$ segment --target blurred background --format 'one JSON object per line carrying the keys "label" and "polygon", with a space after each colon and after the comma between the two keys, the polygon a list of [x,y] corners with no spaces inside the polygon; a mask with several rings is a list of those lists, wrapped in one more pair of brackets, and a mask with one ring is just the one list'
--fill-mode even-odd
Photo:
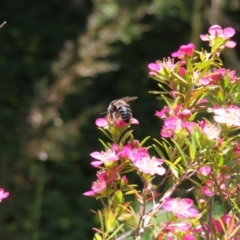
{"label": "blurred background", "polygon": [[226,51],[223,56],[227,68],[237,69],[240,74],[240,0],[176,0],[172,1],[158,0],[127,1],[111,0],[21,0],[15,1],[1,0],[0,9],[0,23],[7,21],[6,25],[0,29],[0,176],[0,185],[11,195],[0,203],[0,240],[47,240],[51,239],[66,240],[92,239],[93,235],[92,227],[98,227],[98,223],[89,209],[97,209],[99,202],[92,198],[82,196],[83,192],[90,190],[92,182],[95,178],[96,170],[91,167],[89,153],[103,149],[98,139],[105,137],[97,129],[94,122],[107,108],[110,101],[126,96],[136,96],[140,98],[131,104],[134,115],[141,123],[133,127],[135,138],[142,139],[148,135],[159,138],[161,123],[154,115],[155,111],[161,109],[163,103],[156,101],[155,96],[147,92],[157,89],[157,84],[148,77],[147,64],[169,56],[178,49],[180,45],[194,42],[197,48],[201,46],[198,34],[205,33],[212,24],[219,24],[224,27],[230,26],[236,28],[236,34],[232,39],[239,43],[235,49]]}

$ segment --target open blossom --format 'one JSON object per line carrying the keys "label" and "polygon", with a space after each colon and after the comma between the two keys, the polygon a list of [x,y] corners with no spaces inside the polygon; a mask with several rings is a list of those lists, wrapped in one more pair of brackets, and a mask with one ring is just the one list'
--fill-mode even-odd
{"label": "open blossom", "polygon": [[[223,29],[221,26],[217,25],[214,25],[210,27],[208,31],[210,35],[200,35],[201,40],[204,41],[208,41],[210,42],[210,46],[213,46],[214,43],[216,38],[222,38],[223,40],[228,39],[230,39],[235,34],[235,30],[234,29],[230,27],[226,28]],[[233,48],[237,45],[236,44],[234,41],[230,41],[230,40],[224,45],[229,48]]]}
{"label": "open blossom", "polygon": [[190,132],[192,132],[195,127],[196,127],[196,123],[192,122],[189,122],[173,116],[166,119],[165,119],[163,127],[161,131],[161,136],[164,137],[171,137],[175,131],[186,129]]}
{"label": "open blossom", "polygon": [[[98,118],[97,120],[96,118],[95,124],[99,127],[107,129],[109,126],[109,121],[117,127],[123,127],[129,125],[121,119],[117,121],[111,122],[110,119],[104,118]],[[133,124],[139,124],[139,121],[137,119],[133,118],[131,118],[130,123]]]}
{"label": "open blossom", "polygon": [[148,66],[149,71],[149,75],[155,75],[159,72],[161,72],[164,68],[167,69],[171,70],[175,68],[174,59],[168,58],[167,59],[163,59],[163,61],[156,61],[156,63],[149,63]]}
{"label": "open blossom", "polygon": [[84,193],[83,194],[83,195],[88,196],[94,196],[102,192],[106,189],[107,185],[108,184],[104,181],[98,180],[94,182],[93,183],[91,189],[93,189]]}
{"label": "open blossom", "polygon": [[107,128],[108,128],[108,121],[104,118],[100,118],[96,119],[95,123],[98,127]]}
{"label": "open blossom", "polygon": [[174,57],[183,58],[185,55],[190,56],[192,56],[194,52],[195,47],[193,43],[189,43],[188,45],[184,45],[180,46],[179,50],[178,51],[171,54],[173,58]]}
{"label": "open blossom", "polygon": [[[231,82],[231,83],[235,83],[238,79],[235,74],[236,74],[236,71],[234,70],[230,71],[224,68],[218,68],[220,69],[216,69],[212,72],[209,72],[205,74],[202,78],[198,80],[197,85],[201,85],[206,86],[214,85],[218,84],[218,83],[222,78],[223,77],[229,77]],[[194,72],[194,77],[197,78],[199,74],[200,73]]]}
{"label": "open blossom", "polygon": [[108,149],[108,150],[100,152],[94,152],[90,154],[90,156],[98,160],[99,161],[92,161],[91,164],[95,167],[97,167],[103,164],[111,163],[111,162],[119,160],[119,156],[116,154],[114,150]]}
{"label": "open blossom", "polygon": [[108,184],[113,181],[118,173],[116,169],[112,169],[107,171],[106,170],[100,171],[97,173],[97,179],[92,185],[91,190],[84,193],[83,194],[83,195],[88,196],[94,196],[101,193],[106,189]]}
{"label": "open blossom", "polygon": [[117,154],[120,158],[121,157],[128,159],[132,158],[133,154],[133,150],[128,146],[123,146],[121,150],[117,152]]}
{"label": "open blossom", "polygon": [[173,109],[167,106],[163,106],[165,107],[160,111],[156,111],[155,115],[163,119],[165,119],[171,116],[177,116],[179,118],[184,119],[188,119],[192,114],[191,110],[186,108],[184,108],[182,104],[179,104]]}
{"label": "open blossom", "polygon": [[200,122],[199,121],[199,125],[202,132],[206,135],[209,140],[218,139],[219,139],[220,134],[221,132],[221,128],[215,124],[211,124],[209,121],[205,120]]}
{"label": "open blossom", "polygon": [[0,201],[1,203],[2,199],[7,198],[9,196],[9,192],[4,192],[4,189],[2,188],[0,188]]}
{"label": "open blossom", "polygon": [[154,157],[156,156],[151,157],[145,147],[140,147],[137,149],[133,149],[132,151],[130,156],[129,154],[129,159],[132,160],[133,165],[138,168],[138,170],[146,174],[150,174],[153,175],[155,174],[162,175],[166,172],[165,168],[161,167],[164,162],[164,160]]}
{"label": "open blossom", "polygon": [[228,126],[232,126],[239,127],[240,125],[240,108],[237,106],[232,105],[228,107],[222,107],[216,106],[212,108],[213,113],[215,114],[214,119],[217,123],[223,123],[227,125]]}
{"label": "open blossom", "polygon": [[156,174],[160,175],[164,175],[166,171],[166,169],[162,167],[162,164],[165,162],[161,159],[159,159],[155,157],[156,156],[150,157],[148,154],[147,156],[136,158],[136,156],[134,160],[133,161],[133,165],[138,168],[138,170],[146,174],[150,174],[152,175]]}
{"label": "open blossom", "polygon": [[166,198],[162,205],[162,209],[171,212],[176,216],[179,218],[194,218],[198,216],[198,212],[196,209],[192,208],[193,204],[193,201],[190,199],[186,198],[180,199],[182,198]]}
{"label": "open blossom", "polygon": [[[129,123],[124,122],[121,118],[120,120],[113,122],[112,123],[117,127],[124,127],[128,125]],[[139,121],[137,119],[133,118],[131,118],[130,121],[131,124],[139,124]]]}

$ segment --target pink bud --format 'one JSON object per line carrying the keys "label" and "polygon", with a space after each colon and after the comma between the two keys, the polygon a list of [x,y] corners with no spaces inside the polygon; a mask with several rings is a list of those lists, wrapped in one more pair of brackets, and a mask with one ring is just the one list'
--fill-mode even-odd
{"label": "pink bud", "polygon": [[204,176],[208,176],[211,172],[211,167],[206,165],[199,168],[199,173]]}

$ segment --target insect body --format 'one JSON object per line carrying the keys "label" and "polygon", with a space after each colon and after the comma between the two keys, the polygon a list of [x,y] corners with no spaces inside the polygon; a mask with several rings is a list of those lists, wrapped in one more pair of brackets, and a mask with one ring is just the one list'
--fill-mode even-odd
{"label": "insect body", "polygon": [[129,123],[132,117],[132,112],[130,107],[128,103],[127,102],[137,99],[137,97],[127,97],[129,96],[118,99],[117,99],[111,102],[107,110],[107,117],[110,121],[119,122],[117,121],[122,120],[126,123]]}

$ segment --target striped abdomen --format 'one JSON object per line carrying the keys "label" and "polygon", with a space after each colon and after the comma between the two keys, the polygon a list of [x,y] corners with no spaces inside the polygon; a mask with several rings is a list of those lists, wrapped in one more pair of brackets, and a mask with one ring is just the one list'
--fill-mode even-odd
{"label": "striped abdomen", "polygon": [[132,117],[132,112],[130,108],[131,107],[124,105],[126,106],[119,106],[118,110],[118,114],[119,113],[121,117],[124,122],[129,123],[129,122]]}

